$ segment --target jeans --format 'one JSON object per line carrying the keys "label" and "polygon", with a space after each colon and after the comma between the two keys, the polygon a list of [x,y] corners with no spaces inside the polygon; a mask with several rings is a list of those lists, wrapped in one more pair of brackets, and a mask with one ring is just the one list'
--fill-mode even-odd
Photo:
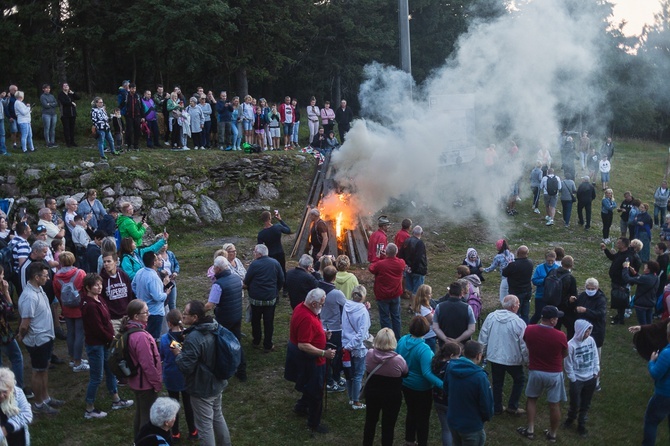
{"label": "jeans", "polygon": [[582,170],[586,169],[586,163],[588,155],[588,153],[586,152],[581,152],[580,150],[579,154],[580,158],[580,162]]}
{"label": "jeans", "polygon": [[0,119],[0,155],[3,155],[7,153],[7,151],[5,141],[5,136],[4,119]]}
{"label": "jeans", "polygon": [[486,434],[484,429],[475,432],[467,433],[463,433],[455,431],[452,431],[453,438],[453,442],[454,446],[483,446],[486,441]]}
{"label": "jeans", "polygon": [[[0,351],[6,355],[12,364],[11,368],[15,375],[17,386],[23,389],[24,384],[23,377],[23,357],[19,346],[16,340],[14,339],[5,345],[0,345]],[[0,355],[0,367],[2,367],[2,358]]]}
{"label": "jeans", "polygon": [[152,135],[147,135],[147,147],[150,148],[154,146],[158,147],[160,146],[159,129],[157,120],[150,121],[146,121]]}
{"label": "jeans", "polygon": [[175,284],[172,289],[170,293],[168,294],[165,302],[169,309],[170,310],[175,309],[176,307],[177,291],[177,287]]}
{"label": "jeans", "polygon": [[653,446],[656,444],[657,430],[659,424],[666,418],[668,418],[668,424],[670,429],[670,397],[653,394],[648,403],[644,418],[644,425],[643,446]]}
{"label": "jeans", "polygon": [[205,446],[229,446],[232,444],[228,427],[223,415],[221,405],[222,393],[212,397],[204,398],[195,397],[191,395],[191,404],[193,408],[195,424],[200,438],[200,445]]}
{"label": "jeans", "polygon": [[519,300],[520,304],[520,309],[519,307],[518,313],[519,317],[528,325],[529,319],[530,303],[532,292],[527,292],[525,293],[511,293],[516,295]]}
{"label": "jeans", "polygon": [[44,137],[47,144],[55,144],[55,131],[57,120],[57,114],[51,115],[47,115],[43,114],[42,117],[44,129]]}
{"label": "jeans", "polygon": [[504,365],[491,362],[492,376],[492,387],[495,412],[502,412],[503,405],[502,404],[505,373],[509,373],[513,380],[513,384],[508,403],[508,408],[514,410],[518,409],[520,398],[523,390],[524,382],[524,373],[522,365]]}
{"label": "jeans", "polygon": [[401,335],[400,301],[400,296],[395,298],[386,300],[378,300],[377,304],[379,312],[381,328],[391,328],[394,332],[396,339],[400,339]]}
{"label": "jeans", "polygon": [[567,419],[572,420],[578,419],[578,426],[584,426],[587,419],[587,414],[590,407],[591,401],[597,385],[597,379],[595,377],[587,381],[577,381],[569,383],[569,394],[570,398]]}
{"label": "jeans", "polygon": [[643,244],[643,248],[640,250],[639,255],[642,262],[648,262],[650,259],[650,249],[651,241],[649,236],[645,230],[639,230],[637,236],[637,237]]}
{"label": "jeans", "polygon": [[109,357],[109,349],[102,345],[86,345],[86,350],[89,361],[90,370],[89,371],[89,382],[86,393],[86,404],[94,404],[98,388],[102,381],[104,370],[105,379],[107,388],[111,395],[118,393],[116,376],[114,376],[109,367],[107,361]]}
{"label": "jeans", "polygon": [[572,204],[572,200],[561,200],[562,207],[563,211],[563,216],[564,224],[569,226],[571,215],[573,205]]}
{"label": "jeans", "polygon": [[233,126],[232,122],[229,121],[225,122],[218,122],[217,132],[219,145],[222,146],[231,146],[231,137],[233,134]]}
{"label": "jeans", "polygon": [[[273,340],[274,322],[275,306],[261,306],[251,305],[252,314],[252,318],[251,322],[252,326],[252,344],[259,347],[262,337],[263,339],[263,346],[267,351],[273,347]],[[261,330],[261,319],[263,319],[263,330]],[[263,331],[265,336],[263,337]]]}
{"label": "jeans", "polygon": [[639,325],[648,325],[652,323],[652,320],[654,308],[647,308],[639,307],[635,306],[635,310]]}
{"label": "jeans", "polygon": [[379,420],[380,412],[382,417],[381,436],[381,446],[392,446],[394,442],[394,432],[396,423],[402,403],[402,394],[398,391],[376,391],[366,390],[366,412],[363,443],[364,446],[372,446],[374,441],[376,427]]}
{"label": "jeans", "polygon": [[[296,122],[293,124],[293,128],[291,136],[291,142],[299,143],[299,132],[300,122]],[[318,131],[318,124],[317,126],[317,133]],[[310,141],[311,143],[311,138]]]}
{"label": "jeans", "polygon": [[241,124],[238,125],[237,123],[233,124],[231,122],[232,140],[232,144],[231,144],[233,148],[238,148],[241,146],[242,138],[242,133]]}
{"label": "jeans", "polygon": [[405,273],[405,288],[409,291],[414,295],[422,284],[424,284],[425,277],[424,275],[409,273],[410,274]]}
{"label": "jeans", "polygon": [[26,152],[27,150],[34,151],[33,139],[32,138],[32,128],[30,123],[19,123],[19,127],[21,135],[21,142],[22,152]]}
{"label": "jeans", "polygon": [[365,356],[359,357],[352,356],[351,357],[351,377],[346,383],[349,400],[356,402],[360,400],[360,393],[363,376],[365,372]]}
{"label": "jeans", "polygon": [[[585,228],[587,229],[591,227],[592,205],[592,201],[578,201],[577,203],[578,221],[579,225],[584,224],[584,220],[586,223]],[[583,211],[585,211],[585,221],[583,215]]]}
{"label": "jeans", "polygon": [[105,157],[104,150],[105,142],[106,140],[110,148],[111,152],[115,152],[115,147],[113,138],[111,130],[98,130],[98,137],[97,139],[99,154],[101,158]]}
{"label": "jeans", "polygon": [[534,313],[529,322],[529,324],[537,324],[537,323],[541,317],[541,313],[543,308],[545,305],[543,298],[536,298],[535,301],[535,309]]}
{"label": "jeans", "polygon": [[502,305],[502,303],[504,299],[504,297],[508,295],[509,293],[508,277],[501,277],[501,280],[499,288],[499,299]]}
{"label": "jeans", "polygon": [[158,340],[161,335],[161,330],[164,318],[164,316],[160,315],[149,315],[146,330],[154,339]]}
{"label": "jeans", "polygon": [[533,186],[535,187],[531,187],[532,192],[533,196],[533,208],[537,208],[538,206],[539,197],[540,193],[540,189],[541,188]]}
{"label": "jeans", "polygon": [[[185,391],[177,392],[179,391],[172,391],[168,390],[169,397],[179,401],[181,396],[183,401],[184,411],[189,433],[193,433],[196,429],[194,420],[193,407],[192,409],[190,394]],[[171,431],[173,435],[180,434],[179,421],[179,414],[178,412],[175,418],[175,422],[172,427]]]}
{"label": "jeans", "polygon": [[75,361],[80,361],[82,357],[84,342],[84,335],[83,322],[82,318],[70,318],[66,317],[67,339],[68,354]]}
{"label": "jeans", "polygon": [[661,207],[654,205],[654,222],[655,226],[660,226],[664,224],[665,223],[665,219],[667,207]]}
{"label": "jeans", "polygon": [[452,435],[449,427],[447,421],[448,410],[448,406],[435,402],[434,403],[434,407],[441,425],[442,431],[441,437],[442,441],[442,446],[452,446],[453,442],[452,439]]}
{"label": "jeans", "polygon": [[402,392],[404,396],[407,407],[407,411],[405,423],[405,441],[411,443],[416,440],[419,446],[427,446],[428,440],[430,421],[430,413],[432,406],[432,390],[422,391],[413,390],[402,385]]}

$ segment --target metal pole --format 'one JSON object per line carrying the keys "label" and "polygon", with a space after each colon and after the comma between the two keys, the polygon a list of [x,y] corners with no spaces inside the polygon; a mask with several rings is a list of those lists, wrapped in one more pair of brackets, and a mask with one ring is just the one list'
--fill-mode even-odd
{"label": "metal pole", "polygon": [[[401,69],[411,75],[411,56],[410,41],[409,18],[409,11],[408,0],[399,0],[398,6],[399,16],[398,15],[399,25],[400,55]],[[412,95],[411,81],[408,89],[410,93],[410,99]]]}

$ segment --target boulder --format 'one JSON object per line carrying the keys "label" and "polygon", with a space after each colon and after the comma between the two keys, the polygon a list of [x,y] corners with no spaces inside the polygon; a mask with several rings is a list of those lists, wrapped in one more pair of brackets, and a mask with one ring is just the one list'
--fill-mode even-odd
{"label": "boulder", "polygon": [[130,202],[136,212],[140,211],[143,205],[143,201],[141,197],[137,196],[120,196],[116,201],[116,206],[120,208],[120,204],[124,202]]}
{"label": "boulder", "polygon": [[36,179],[40,179],[41,177],[41,170],[39,169],[26,169],[26,171],[24,173],[25,176],[29,178]]}
{"label": "boulder", "polygon": [[194,221],[198,224],[201,224],[201,220],[192,205],[188,204],[185,204],[174,210],[172,214],[180,216],[185,220],[188,221]]}
{"label": "boulder", "polygon": [[80,163],[80,167],[84,169],[90,169],[95,167],[95,163],[87,161]]}
{"label": "boulder", "polygon": [[200,195],[200,204],[199,208],[200,216],[205,222],[209,224],[222,222],[223,220],[221,210],[217,202],[205,195]]}
{"label": "boulder", "polygon": [[113,197],[117,194],[116,193],[114,189],[110,187],[105,187],[107,188],[102,189],[102,193],[103,197]]}
{"label": "boulder", "polygon": [[273,200],[279,198],[279,192],[273,184],[264,181],[260,181],[258,188],[257,197],[262,200]]}
{"label": "boulder", "polygon": [[150,190],[151,186],[143,180],[139,178],[135,178],[132,183],[132,187],[140,191]]}
{"label": "boulder", "polygon": [[83,187],[88,187],[92,182],[94,178],[94,173],[92,172],[88,172],[83,174],[79,176],[80,185]]}
{"label": "boulder", "polygon": [[167,223],[170,218],[170,213],[167,207],[161,207],[159,208],[153,208],[149,210],[148,218],[151,223],[158,226],[163,226]]}

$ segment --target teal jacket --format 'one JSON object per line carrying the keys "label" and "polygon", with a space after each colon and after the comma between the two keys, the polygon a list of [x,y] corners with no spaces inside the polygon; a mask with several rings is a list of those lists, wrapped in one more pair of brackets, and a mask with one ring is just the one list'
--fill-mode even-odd
{"label": "teal jacket", "polygon": [[408,334],[401,338],[397,345],[396,352],[402,356],[407,363],[409,369],[409,373],[407,377],[403,378],[403,386],[416,391],[424,391],[429,390],[433,387],[442,388],[443,384],[442,380],[432,372],[431,366],[431,362],[434,355],[429,346],[424,342],[423,338],[415,338]]}
{"label": "teal jacket", "polygon": [[132,282],[137,272],[143,268],[144,266],[142,259],[143,254],[148,251],[157,252],[165,245],[165,240],[161,238],[149,247],[135,249],[132,254],[123,254],[121,260],[121,267],[123,270],[129,277]]}

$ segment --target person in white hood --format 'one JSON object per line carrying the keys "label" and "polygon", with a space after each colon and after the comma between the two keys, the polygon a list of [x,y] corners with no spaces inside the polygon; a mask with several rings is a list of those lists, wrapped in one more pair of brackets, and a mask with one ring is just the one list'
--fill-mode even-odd
{"label": "person in white hood", "polygon": [[[528,363],[528,351],[523,337],[527,324],[516,314],[520,306],[518,297],[511,295],[506,295],[502,301],[503,309],[494,311],[488,315],[480,331],[478,341],[484,345],[484,350],[487,360],[491,363],[492,375],[492,386],[494,402],[494,414],[500,414],[506,412],[516,415],[523,415],[526,411],[519,407],[519,400],[521,396],[525,379],[523,365]],[[502,404],[505,373],[509,373],[513,380],[513,384],[509,399],[507,409]]]}
{"label": "person in white hood", "polygon": [[346,386],[349,398],[349,403],[354,410],[364,409],[366,406],[360,402],[359,394],[361,389],[362,379],[365,372],[365,359],[367,351],[364,342],[369,336],[369,331],[371,323],[369,313],[370,304],[365,302],[366,296],[366,287],[359,285],[352,290],[351,299],[345,302],[344,309],[342,313],[342,348],[350,353],[351,367],[351,371],[347,379]]}
{"label": "person in white hood", "polygon": [[595,340],[590,336],[593,328],[591,323],[583,319],[578,319],[575,323],[575,335],[568,343],[568,355],[564,360],[564,366],[565,372],[570,382],[569,393],[569,407],[567,419],[564,423],[565,428],[571,427],[575,420],[578,419],[578,434],[584,438],[587,434],[585,426],[587,415],[593,395],[595,391],[600,368],[599,358]]}

